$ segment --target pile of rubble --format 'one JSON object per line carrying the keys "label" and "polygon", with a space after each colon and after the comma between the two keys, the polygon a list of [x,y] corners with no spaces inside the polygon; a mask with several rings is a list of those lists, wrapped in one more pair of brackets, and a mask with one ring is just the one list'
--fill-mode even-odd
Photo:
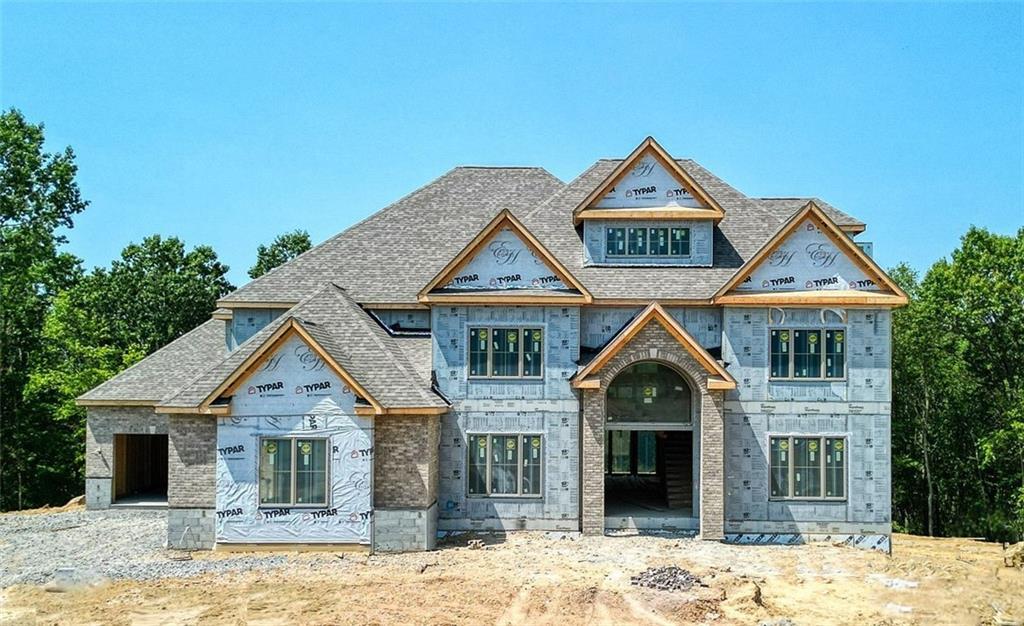
{"label": "pile of rubble", "polygon": [[701,585],[700,579],[686,570],[676,566],[652,567],[629,579],[632,585],[667,591],[683,591],[688,590],[695,585]]}

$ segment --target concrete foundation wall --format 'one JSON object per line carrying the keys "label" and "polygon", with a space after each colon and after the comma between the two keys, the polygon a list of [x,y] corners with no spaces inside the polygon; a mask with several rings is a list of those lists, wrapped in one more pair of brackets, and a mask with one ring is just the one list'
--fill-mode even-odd
{"label": "concrete foundation wall", "polygon": [[86,437],[86,478],[85,491],[87,509],[107,509],[112,503],[113,493],[114,436],[120,434],[168,434],[168,423],[166,415],[156,414],[151,406],[137,407],[88,407],[87,412]]}
{"label": "concrete foundation wall", "polygon": [[433,550],[436,546],[438,512],[436,502],[427,507],[402,509],[396,508],[375,508],[374,515],[373,550],[380,552],[399,552]]}

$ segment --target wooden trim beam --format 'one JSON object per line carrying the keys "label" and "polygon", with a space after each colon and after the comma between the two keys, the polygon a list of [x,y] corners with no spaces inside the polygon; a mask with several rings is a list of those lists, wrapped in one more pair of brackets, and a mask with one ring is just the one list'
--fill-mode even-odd
{"label": "wooden trim beam", "polygon": [[284,309],[291,309],[299,302],[261,301],[228,301],[220,300],[215,303],[218,308],[239,309],[256,309],[261,308]]}
{"label": "wooden trim beam", "polygon": [[598,209],[590,208],[582,210],[576,217],[577,221],[587,219],[603,219],[608,220],[621,219],[625,220],[648,219],[705,219],[720,220],[723,216],[716,211],[710,209],[683,207],[663,207],[661,208],[619,209]]}
{"label": "wooden trim beam", "polygon": [[585,378],[587,379],[572,380],[572,387],[579,389],[599,389],[601,385],[599,378]]}
{"label": "wooden trim beam", "polygon": [[74,403],[78,406],[93,407],[105,406],[120,407],[136,406],[147,407],[157,406],[158,401],[152,400],[113,399],[109,400],[81,399],[76,399]]}
{"label": "wooden trim beam", "polygon": [[841,290],[822,290],[816,291],[741,293],[732,293],[715,299],[719,305],[740,306],[787,306],[791,305],[826,306],[905,306],[909,299],[904,295],[898,295],[863,291]]}
{"label": "wooden trim beam", "polygon": [[483,295],[470,293],[460,294],[426,294],[420,297],[421,302],[432,304],[480,304],[484,305],[491,304],[499,305],[510,304],[549,305],[574,304],[579,305],[591,303],[583,295],[537,296],[533,295],[517,295],[510,289],[512,293],[497,295],[493,294]]}

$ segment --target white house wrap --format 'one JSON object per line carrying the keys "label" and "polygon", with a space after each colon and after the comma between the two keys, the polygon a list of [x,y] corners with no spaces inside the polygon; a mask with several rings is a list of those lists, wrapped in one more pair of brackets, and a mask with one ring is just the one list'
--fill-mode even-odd
{"label": "white house wrap", "polygon": [[[339,377],[299,338],[293,337],[267,359],[263,366],[240,385],[235,396],[236,416],[218,418],[217,449],[216,541],[226,543],[371,543],[373,443],[372,420],[354,414],[355,396]],[[279,439],[326,439],[327,457],[327,506],[260,506],[259,459],[262,439]]]}
{"label": "white house wrap", "polygon": [[554,271],[543,261],[510,229],[502,229],[487,244],[444,288],[449,289],[556,289],[563,290],[567,287]]}
{"label": "white house wrap", "polygon": [[878,291],[878,285],[872,280],[810,220],[806,220],[760,265],[735,289],[745,291],[863,290],[868,291]]}

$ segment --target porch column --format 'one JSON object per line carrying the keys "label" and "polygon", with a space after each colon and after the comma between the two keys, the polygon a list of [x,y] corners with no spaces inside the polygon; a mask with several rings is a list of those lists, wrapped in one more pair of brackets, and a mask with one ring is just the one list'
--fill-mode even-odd
{"label": "porch column", "polygon": [[700,537],[705,540],[721,540],[724,536],[724,391],[704,389],[701,394],[701,411],[700,434],[701,439],[700,462]]}
{"label": "porch column", "polygon": [[581,465],[582,483],[581,505],[582,531],[585,535],[603,535],[605,526],[604,507],[605,406],[603,389],[581,389],[583,411],[582,428],[582,461]]}

